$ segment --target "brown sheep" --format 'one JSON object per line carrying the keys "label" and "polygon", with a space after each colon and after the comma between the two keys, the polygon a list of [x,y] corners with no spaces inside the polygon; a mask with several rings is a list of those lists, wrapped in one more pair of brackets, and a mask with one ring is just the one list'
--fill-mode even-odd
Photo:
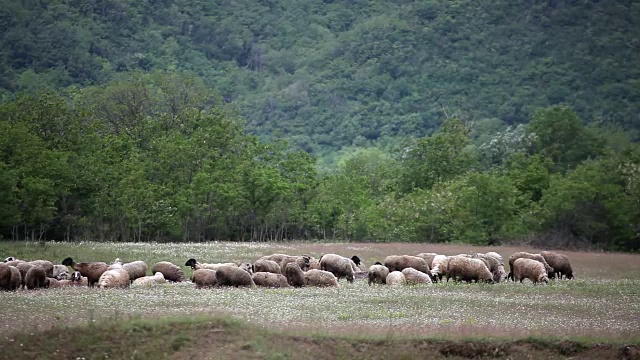
{"label": "brown sheep", "polygon": [[216,272],[217,287],[228,286],[241,287],[255,287],[255,284],[252,279],[250,273],[236,266],[220,266]]}
{"label": "brown sheep", "polygon": [[80,272],[81,276],[87,277],[89,286],[94,286],[99,280],[101,276],[107,269],[109,265],[103,262],[85,262],[77,263],[70,257],[63,259],[62,265],[69,266],[74,270]]}
{"label": "brown sheep", "polygon": [[53,274],[54,266],[52,262],[47,260],[34,260],[34,261],[27,262],[32,265],[36,265],[42,267],[47,277],[53,277]]}
{"label": "brown sheep", "polygon": [[573,279],[574,277],[571,265],[567,256],[563,254],[558,253],[551,251],[542,251],[540,253],[547,262],[554,270],[553,272],[547,275],[551,278],[556,278],[556,276],[561,280],[565,275],[567,279]]}
{"label": "brown sheep", "polygon": [[270,260],[262,259],[258,259],[260,260],[255,261],[253,265],[254,267],[254,271],[255,273],[262,272],[267,272],[277,274],[281,274],[282,272],[280,267],[279,264],[274,261]]}
{"label": "brown sheep", "polygon": [[192,272],[191,280],[196,286],[196,288],[209,288],[217,286],[216,274],[216,270],[206,269],[199,269]]}
{"label": "brown sheep", "polygon": [[508,275],[508,279],[514,280],[513,265],[516,259],[521,258],[526,258],[535,260],[540,262],[544,265],[548,276],[555,271],[546,261],[542,255],[538,254],[533,254],[525,252],[516,252],[509,257],[509,263],[510,271]]}
{"label": "brown sheep", "polygon": [[22,277],[19,270],[13,266],[9,266],[3,263],[0,263],[0,290],[7,290],[11,291],[16,290],[20,288],[22,284]]}
{"label": "brown sheep", "polygon": [[487,267],[492,274],[494,282],[498,283],[503,279],[504,267],[501,267],[499,260],[492,256],[480,253],[472,254],[472,258],[477,258],[484,262]]}
{"label": "brown sheep", "polygon": [[29,270],[27,271],[26,276],[25,284],[26,288],[30,290],[33,289],[44,288],[48,286],[48,279],[45,270],[40,266],[31,266]]}
{"label": "brown sheep", "polygon": [[512,271],[514,275],[514,281],[518,281],[522,282],[526,278],[530,280],[535,284],[539,282],[548,283],[548,277],[547,272],[544,265],[541,263],[539,261],[527,258],[519,258],[514,261],[514,267]]}
{"label": "brown sheep", "polygon": [[33,265],[30,264],[26,262],[23,262],[19,263],[15,266],[19,271],[21,274],[22,283],[22,287],[25,287],[26,285],[26,275],[28,271]]}
{"label": "brown sheep", "polygon": [[293,262],[286,265],[284,269],[284,274],[287,279],[288,284],[295,287],[301,287],[305,285],[306,281],[305,282],[304,272],[300,268],[297,263]]}
{"label": "brown sheep", "polygon": [[454,278],[454,281],[477,282],[483,281],[484,282],[493,283],[493,276],[483,261],[463,256],[453,256],[449,258],[447,278],[447,283],[450,278]]}
{"label": "brown sheep", "polygon": [[389,273],[389,269],[380,263],[376,263],[369,268],[368,275],[368,284],[371,285],[372,283],[377,284],[386,284],[386,279]]}
{"label": "brown sheep", "polygon": [[311,265],[312,259],[310,256],[305,254],[306,255],[298,256],[286,256],[281,260],[279,264],[281,269],[285,268],[287,264],[293,262],[297,263],[300,268],[304,271],[308,270],[309,269]]}
{"label": "brown sheep", "polygon": [[392,255],[386,257],[382,263],[388,268],[390,272],[397,271],[401,271],[405,268],[411,267],[426,274],[430,274],[430,268],[428,263],[423,258],[415,256],[404,255],[400,256],[396,255]]}
{"label": "brown sheep", "polygon": [[354,268],[355,264],[351,259],[335,254],[324,254],[320,259],[320,264],[321,270],[327,271],[331,272],[337,279],[344,278],[350,283],[353,283],[355,273]]}
{"label": "brown sheep", "polygon": [[170,262],[166,261],[162,261],[155,264],[152,269],[152,273],[161,272],[167,281],[177,282],[181,282],[185,281],[185,277],[184,273],[182,269],[176,265]]}
{"label": "brown sheep", "polygon": [[255,272],[252,276],[253,281],[257,286],[277,288],[282,287],[289,287],[287,279],[284,275],[278,273],[266,272]]}

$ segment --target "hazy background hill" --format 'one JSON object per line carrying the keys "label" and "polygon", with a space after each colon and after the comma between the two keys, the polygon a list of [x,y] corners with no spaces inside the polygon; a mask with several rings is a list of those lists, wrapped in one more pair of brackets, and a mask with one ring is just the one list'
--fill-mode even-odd
{"label": "hazy background hill", "polygon": [[44,87],[83,86],[107,82],[120,72],[135,70],[189,70],[199,75],[227,101],[235,104],[247,122],[247,130],[264,138],[285,137],[304,150],[322,156],[347,146],[388,145],[398,136],[422,136],[431,134],[444,120],[443,109],[476,122],[476,136],[493,133],[508,124],[528,122],[535,109],[561,103],[570,105],[584,120],[619,124],[630,131],[640,126],[640,20],[640,2],[575,0],[523,1],[359,1],[284,0],[280,1],[108,0],[26,1],[1,0],[0,9],[0,86],[5,94]]}

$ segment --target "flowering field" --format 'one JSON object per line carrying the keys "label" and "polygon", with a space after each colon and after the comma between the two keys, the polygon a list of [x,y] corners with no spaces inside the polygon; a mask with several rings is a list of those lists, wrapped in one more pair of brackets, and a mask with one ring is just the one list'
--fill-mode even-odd
{"label": "flowering field", "polygon": [[[404,337],[484,338],[519,339],[530,337],[548,337],[562,339],[588,339],[611,342],[639,342],[640,331],[640,255],[624,254],[562,252],[569,255],[577,280],[551,281],[549,286],[534,286],[530,283],[468,284],[441,283],[432,285],[392,287],[382,286],[368,286],[364,279],[349,285],[341,279],[339,288],[239,289],[232,288],[196,290],[191,283],[169,284],[153,288],[138,288],[105,290],[86,288],[49,289],[34,291],[0,292],[0,334],[5,337],[18,332],[37,332],[61,325],[67,326],[100,323],[105,321],[207,314],[229,316],[271,330],[295,330],[307,333]],[[515,251],[539,252],[534,249],[523,247],[501,247],[481,248],[453,245],[406,244],[245,243],[169,244],[51,243],[41,246],[22,243],[0,243],[0,257],[13,256],[26,259],[44,258],[59,263],[69,255],[77,261],[113,261],[117,256],[124,261],[145,260],[151,267],[156,261],[167,260],[182,265],[189,258],[194,257],[202,262],[252,261],[263,255],[279,252],[291,254],[307,254],[317,257],[326,253],[336,253],[347,256],[358,255],[368,265],[392,254],[413,254],[421,252],[433,252],[451,255],[466,252],[496,251],[506,259]],[[187,278],[192,271],[183,267]]]}

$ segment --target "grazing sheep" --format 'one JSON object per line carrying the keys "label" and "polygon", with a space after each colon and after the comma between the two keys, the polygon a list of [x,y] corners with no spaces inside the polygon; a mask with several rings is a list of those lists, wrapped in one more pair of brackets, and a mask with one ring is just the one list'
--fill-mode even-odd
{"label": "grazing sheep", "polygon": [[437,255],[433,257],[431,265],[431,275],[433,279],[437,281],[441,281],[443,277],[447,275],[448,271],[448,267],[449,257],[445,255]]}
{"label": "grazing sheep", "polygon": [[217,287],[228,286],[241,287],[255,287],[255,284],[252,279],[250,274],[246,271],[236,266],[220,266],[216,272]]}
{"label": "grazing sheep", "polygon": [[501,267],[499,260],[492,256],[480,253],[475,253],[477,254],[473,254],[471,258],[479,259],[484,262],[487,267],[492,274],[494,283],[499,283],[503,279],[504,267]]}
{"label": "grazing sheep", "polygon": [[107,269],[109,265],[103,262],[85,262],[77,263],[70,257],[63,259],[62,265],[69,266],[74,270],[80,272],[81,276],[87,277],[89,286],[93,286],[99,281],[100,277]]}
{"label": "grazing sheep", "polygon": [[405,255],[400,256],[398,255],[393,255],[385,257],[383,264],[388,268],[390,272],[397,271],[402,271],[403,269],[411,267],[415,269],[424,273],[429,274],[430,272],[429,264],[421,257]]}
{"label": "grazing sheep", "polygon": [[184,273],[182,269],[176,265],[170,262],[166,261],[162,261],[155,264],[152,269],[152,273],[161,272],[166,280],[174,282],[181,282],[185,281]]}
{"label": "grazing sheep", "polygon": [[16,267],[7,265],[4,263],[0,263],[0,290],[7,290],[11,291],[16,290],[20,288],[22,284],[22,277],[19,270]]}
{"label": "grazing sheep", "polygon": [[535,284],[539,282],[548,283],[548,276],[544,264],[540,263],[539,261],[527,258],[519,258],[514,261],[514,266],[512,271],[514,275],[514,281],[518,281],[522,282],[526,278],[530,280]]}
{"label": "grazing sheep", "polygon": [[315,269],[311,269],[305,272],[304,271],[305,284],[306,286],[325,287],[338,287],[338,280],[333,273],[327,271]]}
{"label": "grazing sheep", "polygon": [[281,268],[281,269],[285,268],[287,264],[293,262],[297,263],[300,268],[304,271],[308,270],[310,267],[312,258],[308,255],[304,254],[306,255],[298,256],[286,256],[281,260],[279,264]]}
{"label": "grazing sheep", "polygon": [[[414,256],[416,256],[424,259],[429,265],[433,263],[433,258],[439,254],[433,253],[420,253],[416,255]],[[430,267],[431,269],[433,268],[431,267]]]}
{"label": "grazing sheep", "polygon": [[407,284],[431,284],[432,282],[430,276],[424,273],[419,271],[412,268],[406,268],[402,270],[402,273],[405,277]]}
{"label": "grazing sheep", "polygon": [[320,264],[321,270],[332,272],[335,277],[339,279],[344,277],[349,283],[353,283],[355,273],[354,268],[355,264],[351,259],[335,254],[324,254],[320,259]]}
{"label": "grazing sheep", "polygon": [[363,271],[367,271],[367,270],[366,266],[358,256],[355,255],[351,257],[351,259],[356,266],[358,268],[353,270],[356,272]]}
{"label": "grazing sheep", "polygon": [[573,279],[574,277],[571,265],[567,256],[563,254],[558,253],[551,251],[542,251],[540,253],[547,262],[554,270],[553,272],[547,275],[552,278],[556,278],[556,276],[561,280],[565,275],[567,279]]}
{"label": "grazing sheep", "polygon": [[18,268],[17,268],[13,266],[9,266],[9,267],[11,274],[8,290],[12,290],[11,291],[20,289],[22,285],[22,276]]}
{"label": "grazing sheep", "polygon": [[109,266],[107,270],[101,275],[98,281],[98,286],[101,288],[125,288],[130,285],[129,274],[123,267],[120,263],[116,263]]}
{"label": "grazing sheep", "polygon": [[391,271],[387,276],[386,280],[386,284],[392,286],[402,285],[406,284],[406,280],[405,276],[402,272],[398,271]]}
{"label": "grazing sheep", "polygon": [[47,278],[46,281],[46,287],[49,288],[60,288],[66,285],[66,286],[70,286],[63,283],[55,278]]}
{"label": "grazing sheep", "polygon": [[279,264],[274,261],[270,260],[260,259],[256,261],[255,261],[253,265],[255,273],[262,272],[267,272],[277,274],[281,274],[281,269],[279,265]]}
{"label": "grazing sheep", "polygon": [[478,282],[482,281],[484,282],[493,283],[493,276],[483,261],[462,256],[454,256],[449,259],[447,278],[447,283],[450,278],[452,278],[456,281],[461,281],[470,282],[474,281]]}
{"label": "grazing sheep", "polygon": [[278,273],[266,272],[255,272],[252,276],[253,281],[257,286],[277,288],[282,287],[288,287],[290,286],[287,281],[287,278],[283,275]]}
{"label": "grazing sheep", "polygon": [[208,288],[215,287],[217,284],[216,274],[216,270],[206,269],[199,269],[192,272],[191,281],[195,284],[197,289],[204,288]]}
{"label": "grazing sheep", "polygon": [[22,287],[25,287],[26,285],[26,275],[28,271],[33,265],[30,264],[26,262],[20,262],[22,263],[18,263],[15,267],[20,271],[21,275],[22,283]]}
{"label": "grazing sheep", "polygon": [[501,265],[504,265],[503,257],[499,254],[496,252],[487,252],[486,255],[489,256],[493,257],[497,259]]}
{"label": "grazing sheep", "polygon": [[304,272],[301,269],[297,263],[293,262],[286,265],[284,269],[284,274],[287,279],[288,284],[295,287],[301,287],[305,285],[306,281],[304,276]]}
{"label": "grazing sheep", "polygon": [[516,259],[521,258],[526,258],[538,261],[544,265],[548,276],[555,271],[546,261],[542,255],[538,254],[533,254],[525,252],[516,252],[509,257],[509,263],[510,271],[508,275],[508,278],[515,281],[513,271],[513,265]]}
{"label": "grazing sheep", "polygon": [[369,268],[368,275],[368,284],[371,285],[372,283],[377,284],[386,284],[386,278],[389,273],[389,269],[380,263],[376,263]]}
{"label": "grazing sheep", "polygon": [[237,268],[237,264],[233,263],[201,263],[197,262],[197,260],[193,258],[191,258],[185,262],[185,266],[189,266],[190,267],[194,270],[204,269],[215,270],[222,266],[236,266]]}
{"label": "grazing sheep", "polygon": [[35,260],[33,261],[27,262],[32,265],[36,265],[42,267],[45,271],[46,276],[49,277],[53,277],[54,266],[52,262],[47,260]]}
{"label": "grazing sheep", "polygon": [[46,275],[46,271],[40,266],[35,265],[30,267],[26,274],[26,278],[25,283],[26,288],[30,290],[33,289],[43,288],[47,287],[48,283],[48,279]]}
{"label": "grazing sheep", "polygon": [[134,279],[131,285],[133,287],[151,287],[159,284],[163,284],[166,283],[166,280],[161,272],[157,272],[152,276],[145,276]]}

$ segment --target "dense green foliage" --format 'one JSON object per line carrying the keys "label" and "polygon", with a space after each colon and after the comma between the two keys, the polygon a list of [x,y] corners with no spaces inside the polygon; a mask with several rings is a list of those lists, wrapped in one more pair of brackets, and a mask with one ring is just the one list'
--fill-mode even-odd
{"label": "dense green foliage", "polygon": [[406,141],[396,152],[368,147],[343,158],[335,171],[318,172],[316,160],[303,150],[294,151],[284,142],[266,142],[245,133],[240,117],[198,78],[188,73],[130,73],[113,82],[66,93],[23,94],[0,106],[0,191],[2,195],[0,233],[6,238],[74,240],[91,239],[118,241],[203,241],[215,239],[249,241],[304,239],[337,239],[366,241],[460,242],[482,245],[527,238],[548,245],[632,250],[639,248],[640,214],[640,148],[634,143],[607,140],[613,133],[604,129],[586,127],[571,108],[558,106],[538,110],[529,125],[506,129],[481,145],[473,145],[469,124],[451,117],[431,136]]}
{"label": "dense green foliage", "polygon": [[76,84],[83,86],[111,81],[121,72],[132,70],[188,70],[200,76],[226,100],[237,104],[250,132],[266,139],[285,137],[308,152],[328,157],[341,148],[375,144],[386,148],[395,144],[398,136],[426,136],[436,130],[446,116],[443,110],[483,122],[508,124],[528,122],[537,108],[563,103],[574,109],[583,120],[611,123],[637,130],[640,124],[640,68],[636,65],[639,57],[640,3],[632,0],[611,2],[589,0],[517,1],[332,1],[320,0],[238,1],[212,0],[200,1],[166,0],[155,1],[85,0],[30,2],[4,0],[0,7],[0,87],[5,93],[51,86],[58,88]]}
{"label": "dense green foliage", "polygon": [[132,240],[263,240],[338,238],[347,240],[494,243],[516,239],[560,245],[620,249],[640,249],[640,151],[633,141],[640,126],[640,44],[637,40],[640,3],[589,1],[397,1],[170,1],[74,0],[38,2],[2,1],[0,15],[0,232],[4,238]]}

